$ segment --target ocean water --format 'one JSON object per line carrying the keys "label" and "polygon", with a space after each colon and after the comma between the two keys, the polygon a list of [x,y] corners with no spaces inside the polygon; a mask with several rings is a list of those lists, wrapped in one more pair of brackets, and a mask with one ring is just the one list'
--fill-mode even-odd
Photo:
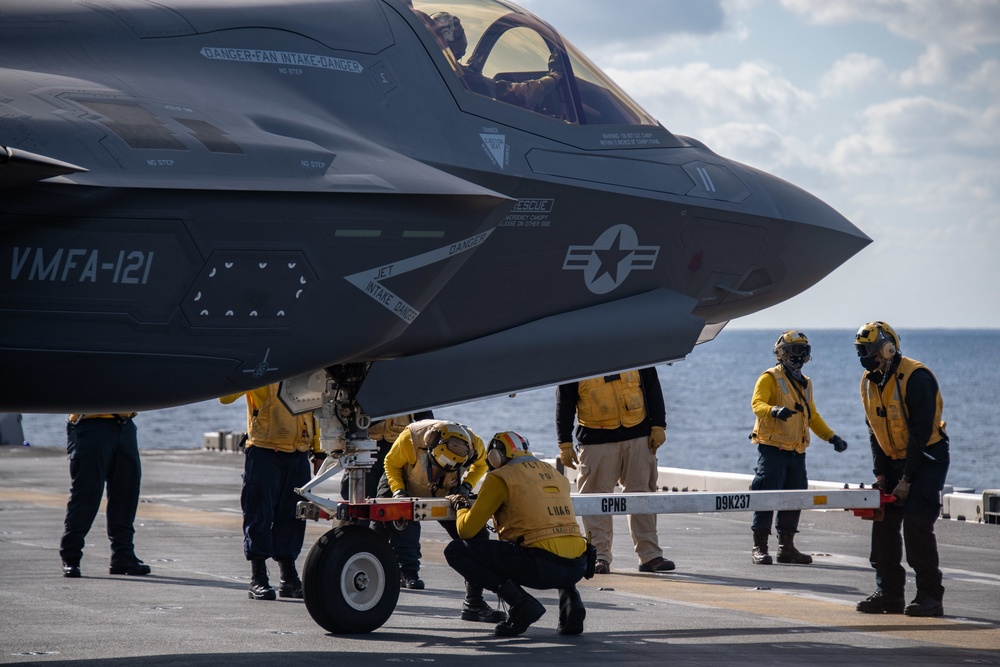
{"label": "ocean water", "polygon": [[[772,348],[780,330],[724,330],[715,341],[699,346],[683,361],[657,367],[667,407],[667,442],[658,452],[660,466],[752,474],[757,458],[756,448],[747,440],[755,419],[749,405],[756,379],[763,370],[775,363]],[[944,416],[951,441],[951,462],[947,483],[961,489],[1000,489],[1000,444],[993,441],[1000,433],[1000,411],[996,375],[1000,362],[1000,330],[917,329],[900,331],[902,353],[927,365],[937,377],[944,399]],[[854,484],[871,482],[871,452],[859,395],[861,368],[853,349],[853,330],[806,330],[812,346],[812,359],[803,370],[813,379],[816,407],[827,423],[850,444],[847,451],[838,455],[829,444],[814,437],[808,451],[807,465],[810,479]],[[486,440],[496,431],[515,430],[528,438],[534,451],[551,458],[557,454],[554,387],[440,408],[434,415],[467,424]],[[226,406],[213,400],[196,404],[142,413],[137,418],[141,448],[201,449],[205,432],[225,429],[243,431],[246,413],[243,401]],[[65,416],[26,414],[22,422],[26,440],[38,446],[65,446]]]}

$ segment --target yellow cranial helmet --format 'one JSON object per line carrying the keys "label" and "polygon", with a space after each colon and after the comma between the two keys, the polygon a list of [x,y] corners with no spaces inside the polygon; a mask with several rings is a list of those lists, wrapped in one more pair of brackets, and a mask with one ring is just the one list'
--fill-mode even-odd
{"label": "yellow cranial helmet", "polygon": [[775,355],[779,362],[798,369],[811,359],[811,347],[805,334],[796,330],[790,330],[782,333],[776,342],[773,349]]}
{"label": "yellow cranial helmet", "polygon": [[860,328],[855,337],[855,346],[859,357],[863,359],[869,358],[878,360],[880,362],[891,360],[900,350],[899,338],[895,331],[886,323],[882,321],[873,321],[867,323]]}
{"label": "yellow cranial helmet", "polygon": [[487,448],[487,464],[491,470],[501,467],[520,453],[527,452],[529,448],[528,441],[521,435],[513,431],[495,433]]}
{"label": "yellow cranial helmet", "polygon": [[430,449],[430,454],[433,461],[446,470],[454,470],[466,464],[474,455],[474,449],[469,431],[461,425],[454,422],[444,422],[437,428],[438,438],[437,443]]}

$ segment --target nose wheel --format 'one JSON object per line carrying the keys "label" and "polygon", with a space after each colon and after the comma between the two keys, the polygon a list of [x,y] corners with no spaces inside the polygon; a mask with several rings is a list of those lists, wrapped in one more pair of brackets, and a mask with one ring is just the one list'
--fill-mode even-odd
{"label": "nose wheel", "polygon": [[354,525],[333,528],[319,539],[308,554],[303,569],[303,595],[306,608],[314,620],[327,631],[338,634],[371,632],[382,626],[392,614],[398,601],[400,585],[399,571],[395,556],[387,540],[369,528]]}

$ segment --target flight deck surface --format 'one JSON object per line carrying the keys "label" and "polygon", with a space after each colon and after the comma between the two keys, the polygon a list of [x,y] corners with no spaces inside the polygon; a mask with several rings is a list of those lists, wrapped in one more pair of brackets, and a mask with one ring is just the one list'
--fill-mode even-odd
{"label": "flight deck surface", "polygon": [[[556,591],[536,591],[548,612],[522,636],[511,639],[494,638],[491,626],[458,619],[465,587],[442,557],[448,535],[434,522],[423,522],[423,591],[402,590],[395,612],[380,629],[364,635],[330,635],[313,621],[301,600],[249,601],[249,566],[243,555],[239,498],[242,459],[239,454],[184,450],[144,450],[142,495],[136,525],[137,554],[154,570],[149,577],[109,576],[103,511],[89,534],[80,579],[62,578],[58,550],[69,480],[65,451],[55,448],[0,447],[0,559],[4,580],[0,592],[0,663],[64,665],[275,665],[425,663],[444,664],[640,664],[703,665],[746,664],[829,665],[846,663],[928,665],[1000,664],[1000,533],[997,526],[942,520],[937,525],[945,589],[944,618],[857,614],[853,606],[873,590],[874,574],[868,562],[868,524],[845,511],[804,511],[795,545],[814,557],[814,565],[754,566],[750,561],[749,512],[660,515],[659,540],[678,569],[666,574],[639,574],[624,517],[615,517],[614,572],[580,583],[587,612],[584,635],[568,638],[555,633],[558,613]],[[332,525],[310,522],[299,570],[310,547]],[[908,570],[907,595],[914,593],[912,572]],[[272,584],[277,582],[277,565],[271,565]]]}

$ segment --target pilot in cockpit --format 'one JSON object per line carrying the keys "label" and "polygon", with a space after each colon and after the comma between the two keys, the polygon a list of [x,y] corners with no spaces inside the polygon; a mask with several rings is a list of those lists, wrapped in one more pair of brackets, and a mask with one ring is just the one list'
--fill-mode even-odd
{"label": "pilot in cockpit", "polygon": [[543,99],[558,86],[563,76],[562,60],[558,51],[553,52],[548,61],[548,73],[544,76],[519,82],[490,78],[461,63],[468,47],[468,43],[464,29],[459,18],[447,12],[436,12],[428,17],[430,25],[438,36],[450,49],[459,67],[464,84],[470,91],[510,104],[533,110],[540,105]]}

